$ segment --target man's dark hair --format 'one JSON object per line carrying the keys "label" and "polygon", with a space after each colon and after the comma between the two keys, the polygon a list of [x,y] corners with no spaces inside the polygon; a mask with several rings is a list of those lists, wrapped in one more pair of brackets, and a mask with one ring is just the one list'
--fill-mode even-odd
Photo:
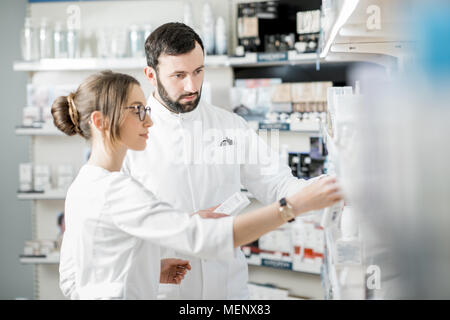
{"label": "man's dark hair", "polygon": [[147,64],[149,66],[156,70],[158,65],[158,59],[161,54],[174,55],[180,55],[189,52],[195,48],[195,43],[198,42],[204,52],[204,47],[201,39],[197,33],[190,27],[182,23],[174,23],[167,23],[162,25],[153,31],[146,40],[145,45]]}

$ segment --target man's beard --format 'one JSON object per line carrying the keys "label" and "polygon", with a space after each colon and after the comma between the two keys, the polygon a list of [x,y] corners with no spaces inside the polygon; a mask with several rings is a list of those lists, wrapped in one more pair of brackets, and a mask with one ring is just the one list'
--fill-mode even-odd
{"label": "man's beard", "polygon": [[157,90],[159,95],[165,104],[172,112],[179,113],[186,113],[194,110],[197,106],[200,100],[201,96],[201,89],[196,93],[197,97],[195,100],[184,103],[178,102],[185,97],[193,94],[186,94],[181,96],[175,101],[170,98],[166,90],[160,81],[158,75],[156,75],[157,84],[158,84]]}

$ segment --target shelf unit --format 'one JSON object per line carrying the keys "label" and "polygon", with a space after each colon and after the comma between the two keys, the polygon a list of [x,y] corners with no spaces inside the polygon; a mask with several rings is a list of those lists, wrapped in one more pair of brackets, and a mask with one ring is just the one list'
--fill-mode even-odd
{"label": "shelf unit", "polygon": [[[54,178],[56,165],[61,164],[71,164],[76,172],[83,162],[83,154],[86,146],[84,142],[81,138],[64,136],[55,129],[49,128],[25,128],[17,127],[16,132],[17,137],[26,136],[30,138],[30,142],[28,161],[35,164],[50,164],[52,177]],[[56,219],[58,213],[64,211],[64,201],[66,194],[66,190],[53,189],[43,192],[17,192],[17,199],[25,201],[31,201],[33,227],[32,230],[32,239],[51,239],[56,238],[58,232],[57,228]],[[39,257],[25,257],[19,258],[20,263],[33,265],[35,277],[34,297],[37,299],[63,299],[58,283],[59,279],[58,274],[58,269],[59,257],[53,254],[45,258]]]}
{"label": "shelf unit", "polygon": [[[400,16],[398,8],[401,4],[411,6],[408,0],[395,1],[371,0],[335,0],[329,1],[330,7],[324,10],[326,25],[322,33],[320,44],[320,58],[326,61],[340,61],[347,59],[377,63],[387,67],[391,67],[404,57],[410,55],[415,46],[414,41],[402,32],[411,22]],[[391,57],[397,58],[393,63]]]}
{"label": "shelf unit", "polygon": [[[106,69],[122,70],[139,69],[143,69],[147,64],[145,58],[78,58],[74,59],[43,59],[35,61],[18,61],[14,62],[13,69],[16,71],[36,72],[43,71],[92,71]],[[256,67],[284,65],[309,64],[315,64],[318,60],[318,54],[314,53],[308,53],[302,54],[292,50],[287,52],[281,53],[286,56],[282,59],[275,59],[272,61],[258,61],[258,57],[262,54],[252,53],[248,53],[244,56],[240,57],[232,57],[224,55],[209,55],[205,56],[205,67]],[[322,63],[326,62],[324,59]]]}
{"label": "shelf unit", "polygon": [[[288,264],[286,263],[289,262],[292,264],[292,262],[286,260],[281,260],[276,256],[269,257],[267,254],[262,256],[259,254],[253,254],[246,256],[247,264],[255,266],[261,266],[269,268],[280,269],[287,270],[295,272],[306,273],[317,275],[321,274],[321,264],[304,262],[300,264],[299,263],[297,268],[281,267]],[[262,259],[270,260],[271,264],[264,264]]]}
{"label": "shelf unit", "polygon": [[48,264],[50,265],[59,264],[59,258],[60,260],[59,253],[57,254],[52,254],[46,257],[20,257],[20,259],[19,259],[21,264]]}
{"label": "shelf unit", "polygon": [[[327,21],[323,24],[328,27],[323,30],[320,45],[320,58],[329,61],[340,61],[344,59],[372,62],[382,65],[390,72],[392,67],[401,67],[403,58],[411,54],[414,48],[414,42],[406,37],[401,32],[410,21],[404,21],[403,17],[398,17],[399,11],[392,6],[407,5],[408,1],[358,0],[337,0],[327,2],[332,6],[323,10]],[[341,236],[341,232],[338,222],[325,229],[325,241],[326,245],[325,260],[322,277],[326,297],[332,299],[367,299],[366,290],[364,256],[359,263],[354,263],[337,264],[337,251],[336,242]],[[349,145],[343,145],[344,141],[333,139],[324,126],[320,131],[328,150],[328,160],[336,170],[340,180],[346,182],[345,173],[351,171],[351,152]],[[373,253],[364,251],[364,244],[360,243],[361,249],[366,258]],[[351,194],[346,194],[346,202],[351,201]],[[346,124],[353,122],[347,117]],[[335,107],[336,112],[339,113],[339,107]],[[357,100],[356,104],[360,105],[361,101]],[[382,13],[382,18],[376,15]],[[373,27],[371,23],[379,24]],[[332,120],[335,117],[328,117]],[[335,128],[334,123],[331,127]]]}
{"label": "shelf unit", "polygon": [[64,200],[66,196],[66,192],[61,190],[51,190],[40,193],[36,192],[23,193],[25,192],[18,192],[16,197],[20,200]]}
{"label": "shelf unit", "polygon": [[16,135],[21,136],[64,136],[64,134],[60,131],[55,128],[56,127],[50,128],[43,128],[35,127],[37,128],[25,127],[16,127],[15,132]]}

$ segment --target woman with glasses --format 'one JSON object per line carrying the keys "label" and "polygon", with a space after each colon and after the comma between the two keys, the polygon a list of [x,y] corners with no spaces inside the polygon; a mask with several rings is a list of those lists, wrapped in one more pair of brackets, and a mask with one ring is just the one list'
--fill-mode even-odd
{"label": "woman with glasses", "polygon": [[343,198],[334,178],[325,177],[310,184],[298,193],[255,211],[235,217],[224,215],[219,219],[204,219],[213,216],[214,207],[194,214],[176,210],[158,198],[134,179],[121,172],[122,163],[128,149],[143,150],[149,137],[149,129],[153,124],[144,94],[137,80],[128,75],[105,71],[87,78],[74,93],[56,99],[52,107],[52,113],[56,127],[68,135],[79,134],[91,143],[91,155],[88,161],[81,169],[67,192],[65,207],[66,229],[61,250],[60,273],[60,287],[64,294],[72,299],[156,299],[158,290],[158,283],[178,283],[183,279],[186,269],[190,268],[188,261],[178,260],[160,261],[160,246],[209,259],[233,259],[234,248],[251,242],[303,213],[327,207]]}

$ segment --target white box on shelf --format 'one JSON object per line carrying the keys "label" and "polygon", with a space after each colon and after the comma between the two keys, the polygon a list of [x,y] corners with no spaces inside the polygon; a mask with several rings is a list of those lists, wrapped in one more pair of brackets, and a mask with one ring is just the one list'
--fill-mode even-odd
{"label": "white box on shelf", "polygon": [[26,241],[25,240],[25,244],[23,252],[24,255],[39,255],[40,253],[40,246],[39,242],[30,240]]}
{"label": "white box on shelf", "polygon": [[19,166],[19,182],[20,180],[19,186],[19,190],[22,192],[28,192],[33,190],[33,164],[31,163],[21,163]]}
{"label": "white box on shelf", "polygon": [[73,166],[69,164],[59,164],[57,168],[57,190],[65,190],[69,187],[73,180]]}
{"label": "white box on shelf", "polygon": [[310,120],[294,121],[290,123],[290,130],[293,131],[316,131],[318,132],[320,128],[320,122],[317,120],[314,119]]}
{"label": "white box on shelf", "polygon": [[268,233],[260,237],[258,243],[261,250],[290,253],[292,250],[292,246],[290,230],[289,228],[284,229],[278,229]]}
{"label": "white box on shelf", "polygon": [[43,191],[41,192],[47,191],[51,189],[50,171],[50,167],[51,166],[47,165],[38,164],[34,166],[34,191]]}
{"label": "white box on shelf", "polygon": [[55,129],[55,127],[53,121],[53,117],[51,111],[51,107],[45,107],[43,108],[42,109],[42,114],[43,128],[48,129]]}
{"label": "white box on shelf", "polygon": [[36,123],[41,121],[41,112],[40,108],[32,106],[28,106],[23,108],[23,117],[22,122],[23,126],[27,126],[30,127],[34,125]]}

